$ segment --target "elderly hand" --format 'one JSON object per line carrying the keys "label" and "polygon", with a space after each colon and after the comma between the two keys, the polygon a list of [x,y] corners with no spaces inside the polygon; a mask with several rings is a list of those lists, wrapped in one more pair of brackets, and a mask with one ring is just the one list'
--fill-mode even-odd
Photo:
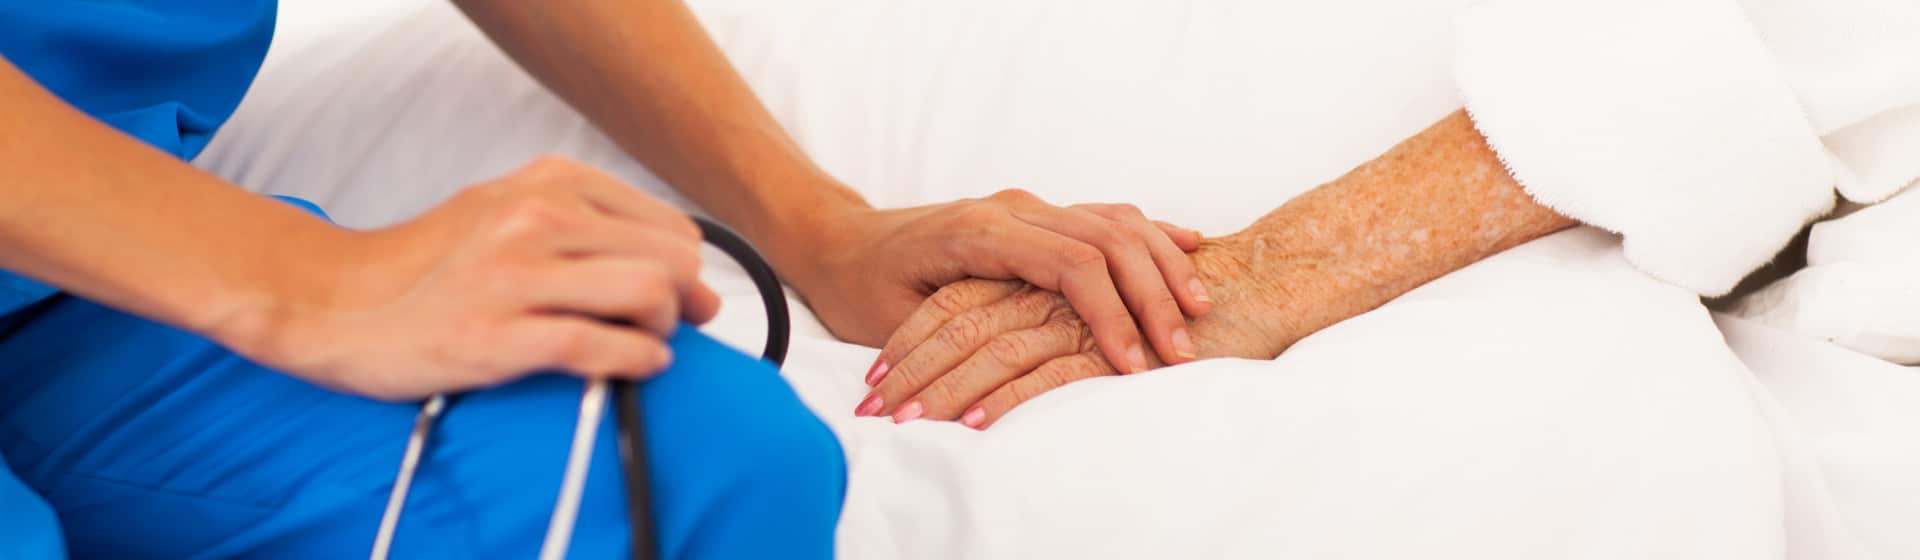
{"label": "elderly hand", "polygon": [[[1021,282],[970,280],[949,284],[929,298],[888,341],[879,360],[895,365],[887,376],[868,380],[874,391],[854,411],[861,416],[891,415],[897,423],[916,419],[957,420],[974,429],[989,426],[1014,407],[1047,391],[1075,381],[1120,373],[1093,346],[1090,330],[1062,296]],[[1252,280],[1245,272],[1247,246],[1228,240],[1209,241],[1193,255],[1198,276],[1218,299],[1215,312],[1192,323],[1196,357],[1272,357],[1298,337],[1278,302],[1282,294]]]}
{"label": "elderly hand", "polygon": [[[1015,279],[1061,293],[1088,325],[1088,346],[1127,371],[1145,371],[1154,353],[1175,364],[1189,360],[1195,353],[1185,318],[1210,312],[1212,301],[1198,282],[1186,252],[1199,244],[1199,233],[1147,219],[1132,205],[1053,206],[1024,191],[1007,190],[985,198],[899,210],[875,210],[863,207],[822,217],[802,258],[773,256],[812,309],[836,336],[858,343],[878,345],[939,287],[968,278]],[[893,364],[882,359],[869,370],[870,377],[884,377]]]}
{"label": "elderly hand", "polygon": [[[1190,326],[1196,356],[1270,358],[1308,334],[1374,308],[1430,280],[1511,247],[1573,225],[1573,221],[1535,202],[1510,176],[1463,111],[1458,111],[1336,180],[1294,198],[1237,234],[1204,243],[1193,255],[1194,269],[1215,297],[1216,309]],[[868,379],[877,389],[857,408],[858,415],[891,414],[896,421],[956,418],[975,428],[990,425],[1012,407],[1040,393],[1078,379],[1114,373],[1114,369],[1085,354],[1084,334],[1058,299],[1008,284],[962,283],[931,298],[885,346],[881,362],[900,364],[883,380]]]}

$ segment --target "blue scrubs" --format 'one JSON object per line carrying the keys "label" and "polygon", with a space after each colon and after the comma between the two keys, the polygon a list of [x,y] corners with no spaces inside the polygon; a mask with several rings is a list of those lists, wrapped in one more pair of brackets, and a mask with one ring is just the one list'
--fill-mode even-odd
{"label": "blue scrubs", "polygon": [[[328,391],[246,360],[199,336],[113,310],[0,270],[0,484],[0,558],[60,558],[64,549],[77,557],[144,558],[203,557],[334,558],[367,554],[418,406],[374,401]],[[657,531],[664,558],[829,558],[845,480],[843,456],[835,438],[800,402],[774,369],[685,328],[672,340],[676,365],[641,387]],[[0,54],[76,107],[185,160],[197,152],[236,105],[257,66],[272,28],[273,2],[252,0],[44,2],[0,0]],[[582,383],[550,373],[458,397],[436,427],[401,519],[392,555],[397,558],[532,557],[539,546],[560,483]],[[623,478],[611,415],[600,431],[571,552],[577,558],[624,558],[629,540]]]}
{"label": "blue scrubs", "polygon": [[[333,392],[254,364],[194,335],[68,296],[57,296],[25,311],[22,325],[0,344],[0,445],[20,477],[54,504],[74,557],[129,558],[239,557],[339,559],[368,553],[418,405],[379,402]],[[800,402],[772,368],[685,328],[671,340],[677,363],[641,388],[657,526],[664,558],[829,558],[845,479],[842,453],[832,435]],[[457,397],[433,433],[399,525],[393,558],[531,558],[537,553],[559,485],[583,383],[570,377],[543,375]],[[629,541],[623,479],[611,413],[600,429],[571,553],[576,558],[624,558]]]}

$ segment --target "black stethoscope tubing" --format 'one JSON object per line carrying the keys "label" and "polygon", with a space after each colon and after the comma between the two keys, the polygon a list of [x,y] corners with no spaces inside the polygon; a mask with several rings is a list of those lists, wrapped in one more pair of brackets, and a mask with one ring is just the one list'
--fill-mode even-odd
{"label": "black stethoscope tubing", "polygon": [[[638,385],[629,379],[612,383],[619,427],[619,447],[625,475],[631,536],[631,555],[636,560],[651,560],[658,557],[658,546],[652,512],[644,426],[639,403]],[[705,218],[695,216],[694,220],[706,242],[713,245],[737,262],[754,282],[764,305],[768,328],[762,359],[770,363],[777,369],[783,365],[790,343],[791,320],[782,284],[773,269],[747,241],[726,227]]]}

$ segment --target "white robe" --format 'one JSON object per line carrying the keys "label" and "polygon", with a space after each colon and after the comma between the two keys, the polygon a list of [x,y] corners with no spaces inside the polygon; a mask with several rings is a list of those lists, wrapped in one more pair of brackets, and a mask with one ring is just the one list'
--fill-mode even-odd
{"label": "white robe", "polygon": [[[1749,272],[1769,261],[1806,223],[1829,215],[1836,196],[1857,204],[1881,203],[1920,179],[1920,3],[1901,0],[1629,0],[1602,2],[1499,0],[1471,8],[1459,18],[1456,76],[1469,112],[1515,176],[1542,203],[1583,222],[1623,234],[1626,257],[1648,274],[1703,295],[1723,294]],[[1812,267],[1744,304],[1740,313],[1887,358],[1920,364],[1920,243],[1920,200],[1863,213],[1820,226],[1808,256]]]}

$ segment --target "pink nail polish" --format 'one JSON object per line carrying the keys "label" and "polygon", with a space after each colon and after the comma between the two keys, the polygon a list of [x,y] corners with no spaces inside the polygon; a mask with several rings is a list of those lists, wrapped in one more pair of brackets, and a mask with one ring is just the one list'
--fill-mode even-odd
{"label": "pink nail polish", "polygon": [[883,380],[890,369],[890,365],[881,360],[876,360],[865,377],[865,383],[872,388]]}
{"label": "pink nail polish", "polygon": [[855,411],[855,416],[873,416],[877,414],[884,405],[881,395],[876,392],[870,395],[859,404]]}
{"label": "pink nail polish", "polygon": [[903,423],[920,418],[924,412],[924,406],[918,401],[912,401],[898,409],[892,417],[893,421],[897,424]]}
{"label": "pink nail polish", "polygon": [[976,406],[965,413],[960,420],[962,424],[974,429],[980,429],[985,419],[986,413],[982,407]]}

